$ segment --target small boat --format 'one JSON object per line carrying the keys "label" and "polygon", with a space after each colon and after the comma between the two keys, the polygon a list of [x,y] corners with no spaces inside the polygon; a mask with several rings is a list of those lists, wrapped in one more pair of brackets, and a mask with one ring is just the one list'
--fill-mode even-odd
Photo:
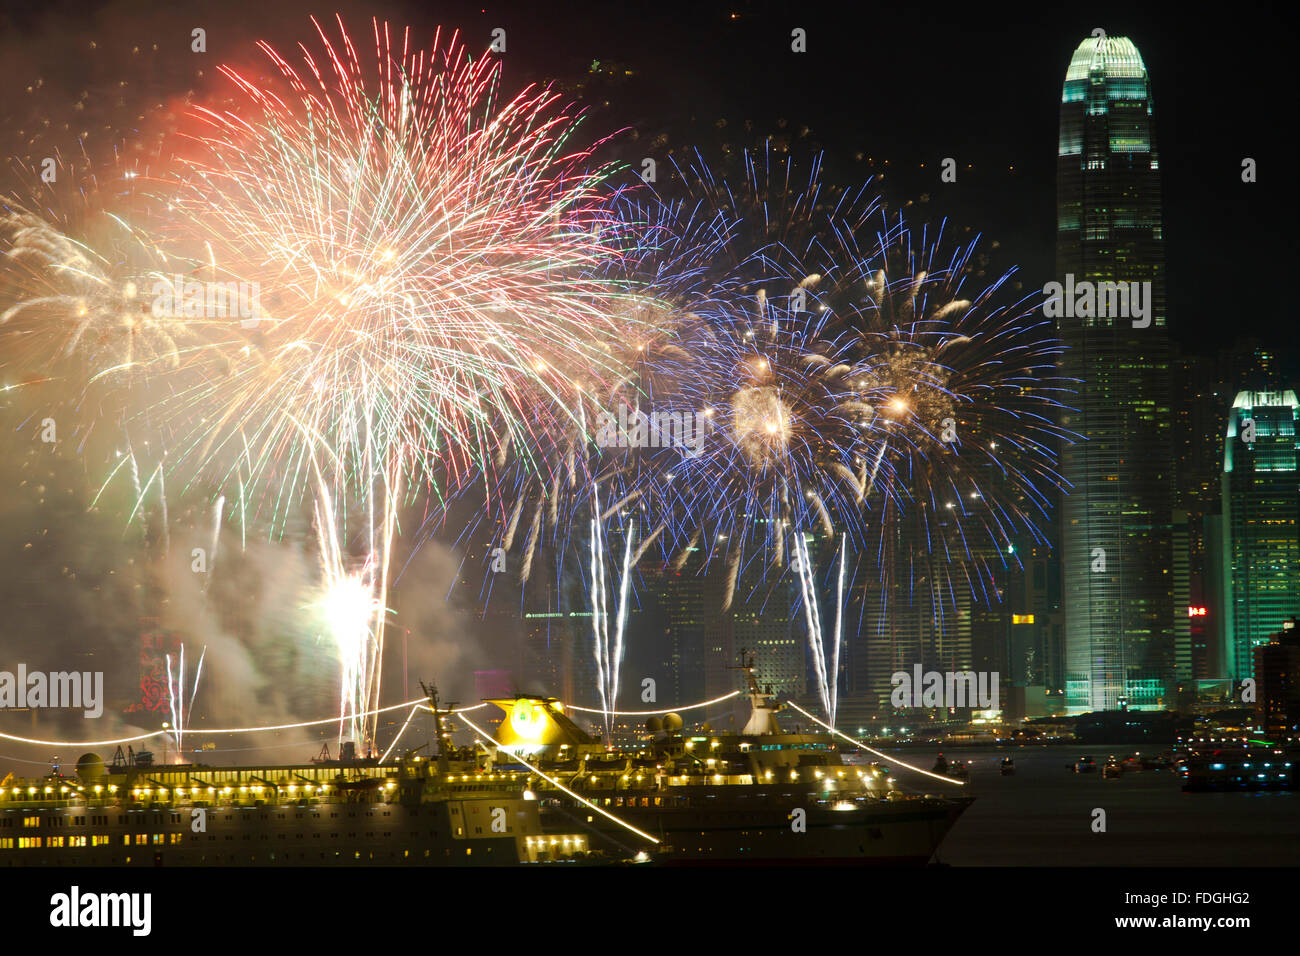
{"label": "small boat", "polygon": [[958,779],[967,780],[969,776],[969,765],[967,761],[956,760],[950,766],[948,775]]}
{"label": "small boat", "polygon": [[942,774],[947,774],[949,767],[948,763],[942,753],[940,753],[932,769],[932,772]]}
{"label": "small boat", "polygon": [[1083,756],[1071,765],[1067,765],[1067,769],[1071,769],[1076,773],[1087,773],[1096,771],[1096,765],[1094,759],[1090,756]]}
{"label": "small boat", "polygon": [[1106,762],[1103,768],[1102,775],[1103,779],[1117,779],[1121,777],[1125,768],[1118,759],[1112,755]]}
{"label": "small boat", "polygon": [[1000,774],[1004,776],[1015,774],[1015,765],[1014,760],[1010,757],[1005,757],[1001,759],[1000,768]]}

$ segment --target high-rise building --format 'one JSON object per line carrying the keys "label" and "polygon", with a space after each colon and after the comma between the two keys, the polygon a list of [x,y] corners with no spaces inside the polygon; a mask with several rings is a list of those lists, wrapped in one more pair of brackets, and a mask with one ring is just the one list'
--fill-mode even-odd
{"label": "high-rise building", "polygon": [[[1273,351],[1254,339],[1244,339],[1211,357],[1180,353],[1174,361],[1174,441],[1176,461],[1175,512],[1186,512],[1186,546],[1176,533],[1175,554],[1175,609],[1180,683],[1186,680],[1187,663],[1193,680],[1221,679],[1226,676],[1223,665],[1224,604],[1222,538],[1216,536],[1212,544],[1209,535],[1222,529],[1223,424],[1236,395],[1243,391],[1277,390],[1280,379]],[[1186,619],[1181,612],[1183,603],[1189,605]]]}
{"label": "high-rise building", "polygon": [[1300,404],[1294,391],[1244,391],[1238,394],[1231,409],[1225,438],[1222,489],[1224,524],[1225,618],[1223,659],[1227,676],[1239,680],[1253,676],[1252,648],[1266,642],[1300,611],[1300,471],[1296,471],[1300,456]]}
{"label": "high-rise building", "polygon": [[702,573],[699,560],[687,562],[680,568],[665,564],[648,565],[641,571],[648,598],[658,606],[657,620],[663,630],[656,643],[661,701],[673,705],[702,700],[706,697],[705,662],[710,637],[720,633],[723,625],[722,598],[719,575]]}
{"label": "high-rise building", "polygon": [[1065,346],[1064,370],[1079,383],[1062,422],[1080,438],[1062,450],[1062,474],[1072,486],[1062,505],[1061,561],[1066,601],[1066,702],[1069,713],[1120,708],[1162,708],[1174,679],[1174,599],[1172,545],[1173,464],[1170,405],[1170,348],[1166,324],[1159,160],[1154,139],[1152,98],[1147,70],[1135,45],[1124,37],[1092,37],[1079,44],[1069,64],[1062,95],[1058,166],[1057,279],[1063,289],[1056,314]]}
{"label": "high-rise building", "polygon": [[[1009,565],[994,561],[996,581],[985,582],[989,593],[986,599],[977,600],[965,567],[952,557],[959,549],[939,546],[934,542],[957,534],[958,518],[943,514],[926,530],[918,516],[911,514],[887,526],[881,538],[879,575],[864,572],[862,582],[855,581],[855,599],[846,609],[849,638],[846,696],[883,710],[890,706],[893,673],[911,673],[917,664],[925,671],[958,672],[972,669],[1004,672],[1009,638],[1007,608],[1001,601],[1010,572]],[[994,558],[986,544],[967,538],[967,546],[984,558]],[[974,651],[977,643],[980,649],[978,662]]]}
{"label": "high-rise building", "polygon": [[1294,617],[1282,623],[1282,629],[1253,649],[1254,670],[1257,680],[1256,714],[1259,725],[1266,734],[1278,737],[1293,736],[1300,725],[1300,631],[1297,627],[1297,621]]}

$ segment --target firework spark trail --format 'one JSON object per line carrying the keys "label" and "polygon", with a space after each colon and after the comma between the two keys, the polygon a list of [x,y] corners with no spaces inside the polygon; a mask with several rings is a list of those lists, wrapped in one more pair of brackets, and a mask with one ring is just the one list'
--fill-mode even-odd
{"label": "firework spark trail", "polygon": [[[181,745],[182,729],[180,711],[183,706],[183,700],[178,701],[173,676],[172,659],[170,653],[166,653],[165,659],[167,674],[168,700],[172,726],[172,735],[179,749]],[[180,653],[180,661],[181,679],[183,680],[184,667],[183,644]]]}
{"label": "firework spark trail", "polygon": [[172,658],[170,654],[164,654],[167,673],[168,703],[171,720],[171,727],[168,735],[174,740],[178,756],[183,761],[183,742],[185,727],[192,713],[193,703],[196,696],[206,652],[206,644],[201,652],[188,702],[185,698],[185,683],[186,677],[185,648],[183,643],[179,650],[177,665],[174,675]]}
{"label": "firework spark trail", "polygon": [[[606,562],[603,542],[602,523],[596,513],[590,519],[591,584],[589,590],[591,596],[594,649],[597,673],[598,690],[601,702],[607,742],[612,729],[610,715],[612,704],[609,698],[608,663],[608,625],[604,606],[606,598],[605,572]],[[599,492],[595,489],[593,496],[595,507],[599,509]]]}
{"label": "firework spark trail", "polygon": [[837,578],[836,601],[836,613],[831,666],[830,672],[833,677],[830,688],[830,704],[828,720],[834,726],[838,708],[838,681],[840,654],[843,643],[843,616],[845,575],[848,543],[846,534],[841,534],[840,567]]}
{"label": "firework spark trail", "polygon": [[[386,614],[384,600],[385,586],[376,579],[388,569],[376,567],[377,557],[372,543],[358,568],[346,559],[340,536],[339,523],[331,495],[322,478],[319,485],[315,503],[315,523],[320,550],[323,596],[318,605],[340,660],[339,742],[349,740],[364,746],[372,741],[362,717],[378,699],[380,654],[383,624]],[[386,514],[384,536],[391,541],[391,527]]]}
{"label": "firework spark trail", "polygon": [[796,569],[801,589],[807,636],[813,662],[818,692],[821,698],[824,710],[829,714],[830,708],[830,700],[825,658],[813,570],[810,561],[807,557],[807,547],[802,535],[795,535]]}
{"label": "firework spark trail", "polygon": [[[624,637],[627,618],[633,562],[632,558],[634,541],[635,519],[630,519],[625,532],[625,547],[619,586],[619,593],[614,643],[610,660],[610,682],[609,705],[611,713],[617,706],[617,694],[619,686],[620,666],[623,655]],[[610,731],[612,735],[612,716],[607,718],[611,723]]]}
{"label": "firework spark trail", "polygon": [[225,495],[218,495],[213,507],[213,516],[209,548],[208,575],[204,585],[205,591],[210,584],[215,570],[218,553],[225,501]]}
{"label": "firework spark trail", "polygon": [[161,521],[163,537],[163,555],[170,554],[170,524],[169,520],[165,478],[165,470],[160,462],[155,473],[159,483],[159,492],[161,515]]}

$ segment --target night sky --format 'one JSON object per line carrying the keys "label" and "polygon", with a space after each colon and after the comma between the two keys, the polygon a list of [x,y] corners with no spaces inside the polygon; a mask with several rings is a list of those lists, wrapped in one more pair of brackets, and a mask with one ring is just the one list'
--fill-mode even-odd
{"label": "night sky", "polygon": [[[590,77],[591,63],[615,61],[635,74],[619,84],[590,84],[575,96],[591,112],[586,129],[594,137],[624,131],[608,145],[609,158],[639,161],[648,138],[665,135],[669,148],[712,147],[723,141],[754,147],[769,133],[794,133],[792,155],[826,149],[832,178],[852,185],[873,174],[894,206],[910,203],[909,218],[950,219],[949,229],[978,232],[1000,243],[998,266],[1021,265],[1027,290],[1049,280],[1053,261],[1055,150],[1060,89],[1072,50],[1097,27],[1135,41],[1151,74],[1164,183],[1170,323],[1178,342],[1205,352],[1246,333],[1284,347],[1291,336],[1275,284],[1295,257],[1295,232],[1286,211],[1295,208],[1294,178],[1286,148],[1295,83],[1289,30],[1283,29],[1276,4],[1233,4],[1230,14],[1171,15],[1163,5],[1103,4],[1028,7],[903,5],[902,10],[779,3],[624,4],[342,3],[328,9],[298,0],[273,5],[236,0],[218,3],[109,3],[86,15],[80,3],[49,3],[13,9],[0,21],[6,155],[31,155],[15,129],[58,137],[61,117],[74,116],[72,125],[105,111],[110,129],[90,130],[88,153],[113,144],[129,156],[133,139],[150,141],[159,127],[146,107],[182,105],[186,90],[211,91],[225,84],[212,67],[221,62],[260,63],[251,43],[264,38],[283,48],[309,34],[308,14],[342,12],[354,33],[363,34],[371,15],[419,29],[459,28],[468,39],[507,29],[506,87],[537,81],[570,86]],[[189,52],[189,29],[198,24],[208,30],[207,56]],[[958,161],[958,183],[940,184],[938,163],[946,156]],[[790,52],[790,30],[808,30],[808,53]],[[1258,183],[1241,183],[1241,159],[1258,160]],[[63,151],[77,151],[71,128],[57,141]],[[135,131],[119,122],[126,114],[146,115]],[[38,76],[45,84],[34,96],[23,92]],[[748,138],[738,128],[751,119]]]}

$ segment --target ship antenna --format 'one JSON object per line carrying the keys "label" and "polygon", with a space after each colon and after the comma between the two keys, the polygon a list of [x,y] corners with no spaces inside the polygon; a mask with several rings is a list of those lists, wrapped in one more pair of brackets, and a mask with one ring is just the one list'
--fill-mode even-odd
{"label": "ship antenna", "polygon": [[742,647],[738,656],[740,663],[736,666],[729,667],[729,669],[736,669],[744,672],[751,700],[755,700],[762,692],[754,676],[755,660],[753,653]]}
{"label": "ship antenna", "polygon": [[446,711],[439,710],[439,696],[435,685],[426,686],[422,680],[420,685],[430,702],[430,706],[435,720],[436,752],[440,772],[446,772],[448,755],[447,755],[445,742],[450,739],[450,732],[445,727],[444,723],[445,717],[451,713],[456,704],[450,703]]}

